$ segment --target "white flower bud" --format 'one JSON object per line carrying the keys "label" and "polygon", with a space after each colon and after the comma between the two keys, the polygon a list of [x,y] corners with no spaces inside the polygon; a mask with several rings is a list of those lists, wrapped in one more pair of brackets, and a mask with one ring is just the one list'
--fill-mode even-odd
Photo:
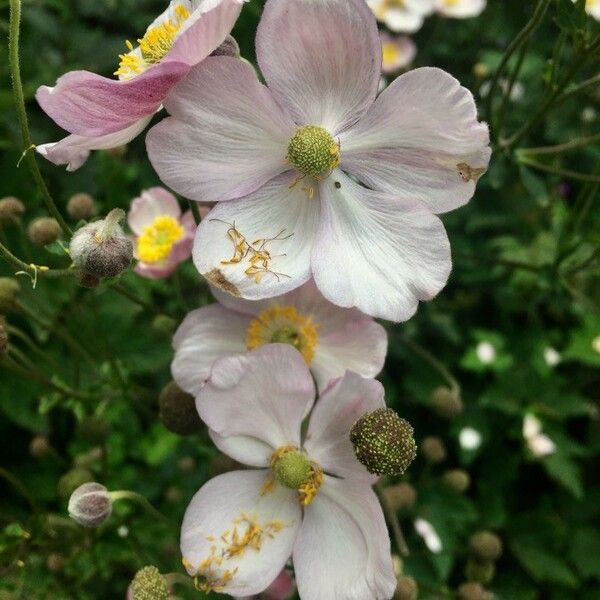
{"label": "white flower bud", "polygon": [[103,523],[110,515],[112,511],[112,502],[108,490],[103,485],[94,482],[83,484],[74,491],[69,499],[68,510],[70,517],[83,527],[96,527]]}

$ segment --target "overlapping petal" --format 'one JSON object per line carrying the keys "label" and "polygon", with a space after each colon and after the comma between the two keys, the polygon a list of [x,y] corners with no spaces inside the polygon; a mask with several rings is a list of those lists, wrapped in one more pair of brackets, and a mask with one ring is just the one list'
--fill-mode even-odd
{"label": "overlapping petal", "polygon": [[138,235],[142,234],[145,227],[149,225],[158,217],[164,215],[168,215],[178,219],[181,215],[181,209],[175,197],[169,192],[163,188],[155,187],[144,191],[140,196],[132,201],[130,209],[128,213],[127,220],[129,227],[134,234]]}

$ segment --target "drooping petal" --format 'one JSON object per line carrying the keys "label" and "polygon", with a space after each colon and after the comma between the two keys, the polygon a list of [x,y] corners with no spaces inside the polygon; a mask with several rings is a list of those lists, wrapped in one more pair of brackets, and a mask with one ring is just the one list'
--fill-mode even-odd
{"label": "drooping petal", "polygon": [[219,436],[233,438],[239,436],[255,438],[267,444],[274,450],[283,446],[300,444],[300,426],[314,403],[314,384],[302,355],[294,348],[285,344],[268,344],[246,354],[222,358],[215,362],[210,377],[197,395],[196,404],[200,416]]}
{"label": "drooping petal", "polygon": [[366,413],[385,407],[383,386],[376,380],[363,378],[349,370],[343,377],[331,383],[318,400],[312,413],[304,447],[310,457],[318,463],[327,472],[351,480],[360,480],[372,484],[377,478],[369,473],[356,457],[350,439],[350,431],[355,422]]}
{"label": "drooping petal", "polygon": [[259,82],[252,67],[238,59],[223,56],[209,58],[193,70],[170,95],[164,106],[172,116],[155,125],[149,132],[146,139],[150,160],[162,180],[177,192],[191,199],[208,202],[228,200],[249,194],[288,168],[285,163],[289,140],[295,129],[292,121],[275,102],[268,89]]}
{"label": "drooping petal", "polygon": [[261,494],[261,489],[267,476],[267,470],[235,471],[218,476],[205,484],[193,498],[186,511],[181,530],[181,550],[188,573],[199,577],[198,582],[205,583],[217,591],[236,596],[254,595],[266,589],[278,576],[290,555],[301,519],[301,511],[294,491],[277,485],[269,493]]}
{"label": "drooping petal", "polygon": [[57,80],[55,87],[42,86],[37,91],[36,98],[41,107],[57,124],[71,133],[87,137],[105,136],[128,128],[141,119],[153,115],[162,103],[172,88],[188,73],[190,67],[184,63],[171,61],[160,63],[131,79],[122,81],[111,79],[86,71],[75,71],[67,73]]}
{"label": "drooping petal", "polygon": [[325,475],[325,480],[313,502],[305,508],[304,518],[294,545],[293,558],[299,595],[304,600],[389,600],[394,594],[396,582],[390,551],[390,542],[382,511],[374,492],[368,485],[340,480]]}
{"label": "drooping petal", "polygon": [[193,311],[188,314],[175,333],[173,340],[173,346],[175,354],[171,367],[172,376],[179,386],[192,395],[197,395],[209,375],[215,360],[225,356],[245,352],[245,331],[251,318],[231,311],[217,304],[213,304]]}
{"label": "drooping petal", "polygon": [[193,252],[194,262],[198,270],[213,285],[235,296],[253,300],[281,295],[303,284],[310,276],[310,252],[318,225],[320,206],[318,199],[309,199],[299,184],[290,189],[294,174],[286,173],[273,180],[252,194],[236,201],[219,203],[198,226]]}
{"label": "drooping petal", "polygon": [[446,233],[440,220],[418,201],[398,200],[389,194],[365,189],[340,171],[336,172],[320,185],[322,219],[313,249],[311,263],[314,279],[324,296],[339,306],[357,308],[366,314],[398,322],[406,320],[415,313],[419,300],[430,300],[444,287],[451,269],[450,247]]}
{"label": "drooping petal", "polygon": [[258,29],[256,42],[258,62],[268,84],[280,102],[288,108],[297,123],[322,126],[335,135],[358,120],[375,98],[380,77],[381,49],[375,19],[363,0],[328,0],[322,3],[311,0],[268,0]]}
{"label": "drooping petal", "polygon": [[127,218],[129,228],[137,235],[141,235],[145,227],[151,224],[158,217],[164,215],[172,216],[178,220],[181,215],[181,210],[176,198],[169,192],[165,189],[160,187],[154,187],[142,192],[141,195],[133,200]]}
{"label": "drooping petal", "polygon": [[477,121],[477,113],[473,95],[448,73],[436,68],[420,68],[401,75],[384,91],[358,125],[340,137],[343,169],[351,173],[371,188],[392,193],[399,198],[422,201],[433,213],[443,213],[465,204],[473,195],[478,178],[486,171],[490,156],[488,126]]}
{"label": "drooping petal", "polygon": [[55,143],[49,143],[36,146],[36,151],[45,158],[56,165],[67,165],[67,171],[74,171],[80,168],[87,160],[92,150],[106,150],[127,144],[144,130],[151,120],[153,114],[138,121],[132,125],[124,129],[108,135],[96,137],[85,137],[72,134]]}

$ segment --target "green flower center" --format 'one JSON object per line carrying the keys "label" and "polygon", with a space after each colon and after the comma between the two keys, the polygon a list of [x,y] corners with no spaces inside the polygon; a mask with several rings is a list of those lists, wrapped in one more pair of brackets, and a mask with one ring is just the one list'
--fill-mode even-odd
{"label": "green flower center", "polygon": [[313,473],[312,466],[308,458],[304,453],[297,451],[289,451],[279,457],[274,466],[274,471],[275,477],[280,484],[291,489],[298,489],[310,479]]}
{"label": "green flower center", "polygon": [[290,140],[288,147],[288,160],[304,175],[317,178],[324,173],[337,167],[340,163],[340,152],[338,144],[330,133],[322,127],[311,125],[306,125],[298,128]]}

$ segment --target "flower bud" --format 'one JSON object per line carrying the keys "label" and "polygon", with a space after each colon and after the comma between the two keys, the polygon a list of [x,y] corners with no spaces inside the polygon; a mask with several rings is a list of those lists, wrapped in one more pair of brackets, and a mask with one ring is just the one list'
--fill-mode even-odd
{"label": "flower bud", "polygon": [[440,437],[430,436],[424,439],[421,445],[421,449],[426,461],[432,464],[436,464],[444,461],[447,455],[445,447]]}
{"label": "flower bud", "polygon": [[433,391],[431,397],[431,403],[433,411],[440,417],[448,420],[452,420],[461,413],[463,409],[463,405],[461,400],[457,393],[444,386],[440,386]]}
{"label": "flower bud", "polygon": [[416,581],[413,577],[407,576],[400,576],[397,581],[397,585],[394,596],[394,600],[417,600],[418,596],[418,586]]}
{"label": "flower bud", "polygon": [[101,459],[104,453],[102,447],[97,446],[86,452],[77,455],[74,459],[74,466],[77,468],[88,468]]}
{"label": "flower bud", "polygon": [[76,468],[69,471],[60,478],[58,484],[58,488],[57,490],[60,497],[64,498],[68,498],[77,488],[86,483],[93,481],[93,475],[86,469]]}
{"label": "flower bud", "polygon": [[48,439],[44,436],[39,435],[34,437],[31,441],[29,445],[29,452],[32,457],[37,458],[43,458],[49,455],[51,451],[51,447]]}
{"label": "flower bud", "polygon": [[132,600],[167,600],[169,596],[169,589],[165,577],[161,575],[157,568],[153,566],[146,566],[137,572],[131,584]]}
{"label": "flower bud", "polygon": [[24,213],[25,211],[25,206],[19,199],[13,196],[11,196],[0,199],[0,223],[5,222],[17,222]]}
{"label": "flower bud", "polygon": [[95,207],[93,198],[88,193],[77,193],[70,197],[67,203],[66,209],[68,214],[72,219],[77,221],[82,220],[89,220],[94,215]]}
{"label": "flower bud", "polygon": [[230,35],[228,35],[219,47],[218,47],[212,52],[211,56],[227,56],[236,58],[240,58],[240,49],[238,44],[234,37]]}
{"label": "flower bud", "polygon": [[185,474],[193,472],[197,467],[197,462],[193,457],[189,456],[184,456],[178,460],[177,465],[179,471]]}
{"label": "flower bud", "polygon": [[466,492],[470,485],[470,478],[469,473],[461,469],[453,469],[445,472],[442,477],[444,484],[453,491],[459,494]]}
{"label": "flower bud", "polygon": [[184,495],[183,491],[179,488],[175,486],[169,486],[165,492],[165,498],[168,503],[173,504],[177,504],[183,499]]}
{"label": "flower bud", "polygon": [[152,325],[152,329],[158,333],[169,335],[173,333],[177,325],[176,320],[169,316],[164,314],[160,314],[153,318]]}
{"label": "flower bud", "polygon": [[398,512],[402,510],[410,508],[415,504],[417,496],[415,488],[410,484],[402,481],[401,483],[385,488],[384,493],[393,511]]}
{"label": "flower bud", "polygon": [[502,554],[503,546],[501,539],[495,534],[489,531],[482,530],[472,535],[469,542],[470,549],[475,558],[482,562],[492,562],[498,560]]}
{"label": "flower bud", "polygon": [[56,242],[60,236],[62,231],[58,221],[51,217],[42,217],[36,219],[29,224],[27,231],[28,238],[34,245],[42,247]]}
{"label": "flower bud", "polygon": [[484,78],[488,76],[490,71],[489,67],[484,63],[480,62],[478,62],[473,65],[473,73],[476,77],[480,78]]}
{"label": "flower bud", "polygon": [[16,279],[8,277],[0,277],[0,311],[5,312],[9,310],[14,304],[16,298],[21,289],[19,282]]}
{"label": "flower bud", "polygon": [[412,426],[405,420],[399,417],[396,412],[388,408],[382,408],[363,415],[353,426],[350,433],[350,439],[354,447],[355,454],[360,462],[365,466],[370,473],[381,475],[400,475],[404,473],[416,456],[416,445]]}
{"label": "flower bud", "polygon": [[70,247],[70,252],[74,265],[79,271],[82,284],[89,288],[95,280],[115,277],[127,269],[133,257],[133,244],[125,235],[119,223],[125,216],[123,209],[113,209],[104,219],[88,224],[76,231],[71,240]]}
{"label": "flower bud", "polygon": [[495,573],[495,566],[493,562],[486,562],[488,561],[481,562],[473,558],[470,558],[467,563],[465,569],[465,574],[468,581],[481,583],[482,584],[486,584],[493,580]]}
{"label": "flower bud", "polygon": [[49,571],[54,572],[61,572],[64,568],[65,564],[65,560],[63,555],[58,553],[52,553],[48,555],[46,561],[46,565]]}
{"label": "flower bud", "polygon": [[480,583],[470,582],[468,583],[462,583],[457,590],[457,595],[460,600],[492,600],[493,594],[485,590]]}
{"label": "flower bud", "polygon": [[87,415],[82,418],[78,425],[78,432],[84,439],[93,444],[100,444],[104,442],[110,433],[110,424],[104,417],[97,415]]}
{"label": "flower bud", "polygon": [[108,519],[112,511],[112,502],[108,490],[101,484],[94,482],[90,482],[79,486],[72,494],[69,500],[68,507],[68,511],[71,518],[79,524],[85,527],[97,527]]}
{"label": "flower bud", "polygon": [[0,316],[0,360],[2,360],[8,353],[9,340],[9,336],[5,320]]}
{"label": "flower bud", "polygon": [[202,424],[195,406],[195,401],[193,396],[185,392],[173,381],[172,381],[164,387],[159,396],[159,417],[167,429],[174,433],[184,436],[191,435],[199,432],[202,428]]}

